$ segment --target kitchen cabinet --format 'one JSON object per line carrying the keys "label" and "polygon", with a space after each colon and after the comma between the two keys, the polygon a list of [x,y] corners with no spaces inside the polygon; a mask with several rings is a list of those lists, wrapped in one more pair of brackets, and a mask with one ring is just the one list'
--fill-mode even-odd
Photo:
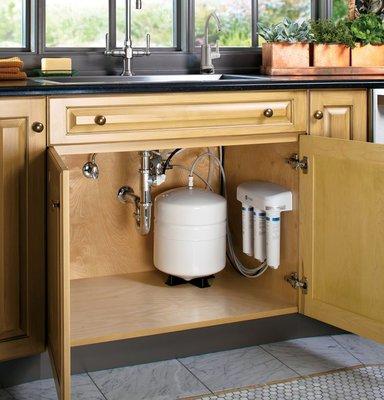
{"label": "kitchen cabinet", "polygon": [[7,360],[42,352],[45,346],[44,324],[45,304],[45,163],[46,141],[45,128],[46,102],[44,98],[22,98],[9,100],[0,100],[0,360]]}
{"label": "kitchen cabinet", "polygon": [[314,90],[310,92],[309,133],[312,135],[343,139],[347,139],[365,141],[367,140],[367,92],[364,90]]}
{"label": "kitchen cabinet", "polygon": [[[55,369],[60,399],[70,399],[70,348],[74,347],[286,314],[299,313],[384,343],[384,299],[381,289],[384,283],[381,261],[384,257],[381,241],[384,216],[381,210],[381,181],[384,174],[384,146],[366,142],[366,91],[310,91],[310,106],[302,111],[309,124],[310,135],[300,134],[298,140],[291,140],[291,132],[275,144],[256,141],[263,132],[258,128],[250,135],[236,135],[232,142],[225,142],[225,166],[227,173],[229,216],[239,257],[248,264],[257,262],[240,253],[240,207],[234,194],[239,183],[251,179],[269,180],[291,189],[294,196],[294,211],[284,214],[282,223],[281,267],[275,271],[269,271],[259,279],[249,280],[238,275],[228,266],[224,272],[217,275],[211,288],[202,290],[189,286],[170,288],[164,285],[165,276],[153,269],[151,256],[152,238],[139,236],[135,231],[130,209],[116,202],[116,192],[120,184],[137,185],[137,150],[162,148],[170,144],[179,147],[185,145],[184,137],[175,137],[165,143],[160,135],[127,143],[98,141],[107,132],[83,133],[77,144],[71,139],[56,138],[61,144],[49,147],[48,158],[48,344]],[[98,181],[89,181],[82,177],[80,169],[94,151],[98,151],[97,159],[102,172]],[[317,131],[310,114],[321,105],[324,115],[322,129]],[[82,122],[91,123],[93,115],[86,106],[86,117],[69,126],[80,130]],[[222,135],[210,137],[209,146],[223,146]],[[296,152],[301,166],[295,169],[286,162]],[[185,177],[169,176],[174,186],[185,184]],[[205,140],[196,138],[193,147],[206,145]],[[86,143],[84,137],[94,138]],[[335,98],[332,104],[325,99]],[[139,117],[135,123],[144,123]],[[292,115],[297,115],[293,106]]]}
{"label": "kitchen cabinet", "polygon": [[[81,346],[300,312],[306,315],[376,340],[383,341],[384,305],[380,290],[384,283],[380,262],[383,256],[380,244],[382,220],[380,189],[384,163],[382,146],[366,143],[367,133],[367,93],[363,90],[306,90],[274,91],[258,91],[65,97],[4,99],[0,101],[0,286],[0,361],[44,351],[45,278],[47,282],[47,342],[60,399],[70,400],[71,347]],[[254,266],[256,262],[241,253],[240,209],[235,193],[238,184],[251,179],[267,180],[290,188],[294,195],[294,210],[284,215],[282,225],[281,267],[276,271],[269,271],[259,279],[249,280],[238,275],[229,266],[217,276],[211,288],[201,291],[189,285],[172,289],[164,285],[165,276],[154,270],[152,263],[152,236],[140,237],[135,230],[131,207],[116,202],[116,192],[121,185],[129,184],[137,190],[138,150],[189,147],[178,162],[187,166],[207,147],[224,146],[228,187],[229,215],[237,252],[244,263]],[[80,170],[92,153],[96,153],[101,173],[98,181],[85,180]],[[154,195],[172,187],[184,185],[187,177],[174,168],[163,186],[154,189]],[[293,169],[286,160],[296,152],[306,169]],[[47,169],[48,195],[45,203],[46,136],[49,142]],[[45,274],[45,217],[47,221],[47,278]],[[220,180],[217,171],[213,175],[213,186],[219,188]],[[202,176],[209,169],[206,161],[200,167]],[[296,290],[285,279],[293,274],[290,282],[302,289]],[[50,129],[45,132],[47,114]]]}

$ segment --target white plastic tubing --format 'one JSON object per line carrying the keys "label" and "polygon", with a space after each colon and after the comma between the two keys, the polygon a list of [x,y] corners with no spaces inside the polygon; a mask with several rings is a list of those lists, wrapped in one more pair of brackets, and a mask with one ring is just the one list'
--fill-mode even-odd
{"label": "white plastic tubing", "polygon": [[[262,275],[268,268],[267,262],[264,262],[259,266],[255,268],[245,266],[241,262],[237,256],[234,249],[233,240],[229,226],[229,222],[227,222],[227,233],[228,253],[227,255],[232,265],[244,276],[251,278],[256,278]],[[190,172],[188,180],[188,186],[193,188],[194,182],[194,175],[198,176],[201,180],[205,182],[206,186],[211,190],[213,189],[209,183],[195,173],[195,169],[198,164],[203,158],[208,157],[212,160],[215,160],[220,169],[222,177],[224,197],[227,198],[226,180],[226,176],[224,168],[222,164],[222,149],[220,146],[220,158],[215,155],[209,150],[196,158],[189,170]],[[209,170],[209,179],[211,174],[211,167]]]}

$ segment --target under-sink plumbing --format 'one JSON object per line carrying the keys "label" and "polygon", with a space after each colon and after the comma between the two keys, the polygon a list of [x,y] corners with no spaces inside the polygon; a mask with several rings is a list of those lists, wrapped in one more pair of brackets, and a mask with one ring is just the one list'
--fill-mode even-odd
{"label": "under-sink plumbing", "polygon": [[139,170],[140,176],[140,196],[137,196],[132,188],[128,186],[124,186],[119,189],[117,197],[123,203],[130,203],[134,204],[135,208],[134,216],[136,221],[136,225],[138,232],[142,235],[146,235],[150,232],[151,226],[152,204],[152,195],[151,190],[152,186],[158,186],[165,181],[165,174],[163,170],[163,161],[161,156],[156,152],[146,150],[138,153],[141,159],[141,166]]}

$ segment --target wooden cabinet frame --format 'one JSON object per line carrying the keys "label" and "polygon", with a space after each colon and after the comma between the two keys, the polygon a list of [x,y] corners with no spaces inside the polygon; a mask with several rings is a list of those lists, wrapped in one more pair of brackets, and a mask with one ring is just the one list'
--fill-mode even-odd
{"label": "wooden cabinet frame", "polygon": [[[381,262],[384,257],[379,238],[384,226],[384,215],[381,211],[381,195],[384,179],[384,145],[379,145],[319,136],[314,131],[312,136],[302,135],[299,139],[300,158],[308,157],[308,172],[297,171],[299,179],[299,261],[296,272],[307,284],[307,293],[300,292],[297,303],[283,306],[276,302],[274,313],[262,311],[248,315],[248,319],[299,312],[311,317],[375,340],[384,342],[384,298],[380,289],[384,284],[384,271]],[[64,400],[70,400],[70,345],[90,344],[79,339],[71,340],[70,279],[69,233],[70,228],[69,211],[69,189],[70,183],[69,170],[61,156],[97,152],[104,153],[175,147],[199,147],[206,144],[213,146],[261,143],[252,136],[246,137],[228,138],[224,143],[220,136],[198,144],[192,138],[138,142],[95,143],[59,146],[49,150],[48,172],[49,176],[48,204],[49,254],[48,279],[50,287],[49,300],[50,304],[48,338],[50,353],[54,363],[59,397]],[[349,118],[357,113],[366,111],[366,91],[355,91],[356,96],[364,103],[343,101],[351,112],[344,113],[342,118]],[[363,140],[366,135],[366,120],[363,115],[359,124],[361,134],[353,134],[351,138]],[[118,332],[105,340],[124,340],[124,333]],[[151,331],[144,329],[133,336],[127,334],[125,338],[149,335]],[[334,128],[328,132],[339,132],[340,119],[336,118]],[[228,318],[216,323],[227,323],[242,319]],[[199,326],[215,325],[213,321],[203,322]],[[101,337],[92,339],[94,344],[104,341]],[[369,215],[370,223],[364,222],[365,211]],[[198,325],[185,325],[183,329],[193,328]],[[285,136],[285,142],[291,142],[291,136]],[[289,286],[282,278],[279,284]],[[363,185],[363,176],[369,177]],[[355,257],[357,251],[363,258]],[[159,283],[154,279],[153,288]],[[91,283],[88,290],[95,288]],[[267,296],[268,290],[260,295]],[[374,252],[369,251],[373,244]],[[362,230],[364,238],[358,233]],[[154,330],[152,334],[162,332]],[[362,206],[367,205],[367,211]]]}

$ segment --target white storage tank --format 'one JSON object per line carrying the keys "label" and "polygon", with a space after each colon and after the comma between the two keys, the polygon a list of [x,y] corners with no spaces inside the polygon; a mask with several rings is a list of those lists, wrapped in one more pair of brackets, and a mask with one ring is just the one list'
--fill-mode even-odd
{"label": "white storage tank", "polygon": [[223,270],[226,264],[226,233],[227,207],[225,198],[209,191],[196,188],[183,187],[166,191],[155,198],[154,218],[154,264],[156,268],[165,273],[188,280],[209,276]]}

